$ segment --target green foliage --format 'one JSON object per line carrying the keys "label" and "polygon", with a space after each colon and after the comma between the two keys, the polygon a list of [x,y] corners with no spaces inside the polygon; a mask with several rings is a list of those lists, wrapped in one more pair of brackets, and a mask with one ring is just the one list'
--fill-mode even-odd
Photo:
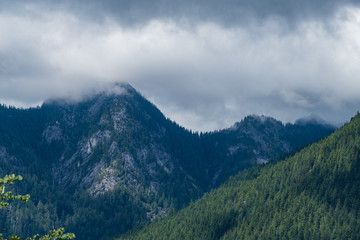
{"label": "green foliage", "polygon": [[5,189],[5,185],[8,184],[13,184],[17,181],[23,180],[21,176],[16,176],[13,174],[11,175],[7,175],[3,178],[0,178],[0,209],[9,205],[9,200],[18,200],[26,202],[30,197],[30,195],[13,195],[11,191],[6,192]]}
{"label": "green foliage", "polygon": [[116,235],[120,232],[125,232],[134,227],[135,224],[139,224],[146,220],[145,211],[144,207],[139,200],[133,199],[133,198],[126,189],[117,189],[114,191],[105,193],[94,198],[83,192],[76,197],[76,202],[82,203],[71,218],[70,217],[66,223],[68,230],[74,232],[83,239],[101,239],[105,236],[112,236]]}
{"label": "green foliage", "polygon": [[[75,237],[76,236],[72,233],[64,233],[65,231],[64,227],[59,229],[50,231],[49,234],[42,236],[41,237],[37,234],[32,237],[29,237],[25,239],[27,240],[61,240],[74,239]],[[3,238],[1,234],[0,235],[0,240],[21,240],[24,238],[14,235],[10,236],[8,239]]]}
{"label": "green foliage", "polygon": [[311,145],[290,157],[272,162],[266,165],[247,170],[233,177],[222,186],[201,198],[176,214],[147,225],[143,228],[124,235],[120,239],[219,239],[360,239],[360,113],[351,120],[351,122],[327,138],[317,143]]}
{"label": "green foliage", "polygon": [[[11,191],[5,191],[5,185],[8,184],[13,184],[17,181],[21,181],[22,180],[22,176],[18,175],[18,176],[11,174],[12,175],[7,175],[3,178],[0,178],[0,209],[9,205],[9,200],[19,200],[25,202],[29,201],[30,195],[13,195]],[[32,237],[29,237],[25,239],[27,240],[58,240],[73,239],[75,238],[75,234],[71,233],[65,233],[65,228],[61,228],[56,230],[51,230],[48,235],[41,236],[37,234]],[[3,238],[3,234],[0,233],[0,240],[20,240],[24,238],[18,236],[14,234],[7,239]]]}

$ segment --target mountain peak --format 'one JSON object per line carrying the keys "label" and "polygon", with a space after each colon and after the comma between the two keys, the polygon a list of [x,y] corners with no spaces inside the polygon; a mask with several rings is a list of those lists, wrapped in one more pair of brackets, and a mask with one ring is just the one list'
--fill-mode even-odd
{"label": "mountain peak", "polygon": [[275,125],[283,125],[283,123],[282,122],[271,117],[262,115],[257,115],[254,114],[246,116],[243,120],[239,121],[241,122],[236,122],[231,128],[230,126],[230,130],[239,130],[241,127],[250,125],[252,126],[256,126],[268,124]]}
{"label": "mountain peak", "polygon": [[45,101],[44,101],[43,105],[75,105],[79,103],[88,102],[100,97],[102,98],[107,97],[122,96],[126,95],[129,96],[140,95],[129,83],[123,82],[117,82],[113,83],[103,84],[95,88],[90,89],[78,95],[69,97],[69,96],[65,97],[51,98]]}

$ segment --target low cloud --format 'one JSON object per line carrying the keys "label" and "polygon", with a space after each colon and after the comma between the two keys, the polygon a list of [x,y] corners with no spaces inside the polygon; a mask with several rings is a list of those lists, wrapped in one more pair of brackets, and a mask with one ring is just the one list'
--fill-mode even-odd
{"label": "low cloud", "polygon": [[270,115],[285,121],[293,121],[302,116],[315,113],[332,122],[344,122],[358,110],[359,103],[360,75],[360,9],[353,7],[343,7],[325,23],[312,18],[297,23],[293,29],[284,31],[284,18],[267,18],[260,21],[252,21],[247,25],[225,25],[221,22],[208,20],[192,23],[171,19],[155,18],[135,27],[129,27],[110,15],[101,21],[94,22],[68,11],[65,7],[44,11],[42,6],[30,5],[21,9],[22,15],[14,11],[0,12],[0,36],[7,36],[0,39],[0,96],[2,102],[24,106],[35,105],[47,99],[62,97],[74,98],[99,86],[114,82],[123,81],[130,83],[160,108],[168,117],[193,130],[212,130],[229,126],[249,114],[261,114]]}

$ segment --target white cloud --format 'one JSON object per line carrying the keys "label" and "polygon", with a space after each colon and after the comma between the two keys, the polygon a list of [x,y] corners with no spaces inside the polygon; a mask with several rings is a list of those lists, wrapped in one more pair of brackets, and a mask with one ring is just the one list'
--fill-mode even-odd
{"label": "white cloud", "polygon": [[[360,78],[360,8],[344,8],[326,25],[316,21],[300,23],[295,29],[284,30],[282,19],[271,19],[249,26],[225,27],[212,22],[195,23],[154,20],[144,25],[133,28],[125,27],[110,18],[101,23],[88,22],[69,13],[57,11],[48,11],[32,6],[26,8],[24,15],[0,13],[0,36],[5,36],[0,39],[0,95],[2,101],[24,105],[35,104],[48,98],[63,96],[76,96],[89,89],[107,82],[122,81],[129,82],[164,111],[166,115],[189,128],[197,130],[207,130],[228,126],[248,114],[254,113],[271,115],[286,121],[292,121],[304,114],[315,112],[338,121],[347,120],[337,117],[339,111],[345,111],[350,116],[355,110],[353,106],[360,102]],[[346,109],[349,104],[352,108]]]}

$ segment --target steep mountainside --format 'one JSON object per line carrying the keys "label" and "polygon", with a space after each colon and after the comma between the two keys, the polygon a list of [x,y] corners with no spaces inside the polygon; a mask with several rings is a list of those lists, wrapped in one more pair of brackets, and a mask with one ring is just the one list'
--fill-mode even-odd
{"label": "steep mountainside", "polygon": [[176,214],[167,217],[148,225],[138,232],[130,233],[119,239],[264,239],[360,239],[360,114],[356,115],[352,121],[330,136],[320,142],[310,145],[294,155],[286,159],[274,161],[266,165],[247,170],[233,177],[222,186],[201,198]]}
{"label": "steep mountainside", "polygon": [[71,102],[63,100],[54,100],[44,103],[42,107],[29,109],[18,109],[0,106],[0,174],[13,173],[23,175],[24,179],[18,191],[29,193],[33,196],[27,207],[15,204],[5,212],[0,212],[1,218],[0,227],[22,235],[46,231],[54,226],[67,226],[69,231],[75,232],[79,239],[101,239],[121,233],[163,214],[185,207],[190,201],[198,198],[206,191],[221,184],[230,176],[241,170],[264,162],[314,141],[331,133],[334,128],[320,124],[284,124],[274,119],[265,117],[249,116],[229,129],[211,133],[200,134],[191,132],[166,119],[160,111],[128,84],[118,84],[110,90],[95,94],[79,102]]}

